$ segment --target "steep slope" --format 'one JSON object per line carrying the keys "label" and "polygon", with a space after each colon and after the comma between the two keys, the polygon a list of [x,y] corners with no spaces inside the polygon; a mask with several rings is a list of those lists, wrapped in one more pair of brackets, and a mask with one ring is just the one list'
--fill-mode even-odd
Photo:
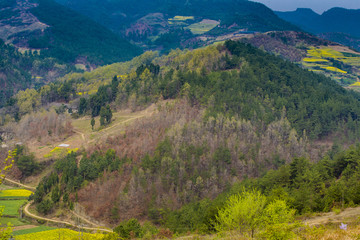
{"label": "steep slope", "polygon": [[[339,43],[346,44],[350,42],[357,42],[357,40],[360,36],[360,30],[357,23],[360,21],[360,10],[356,10],[340,8],[333,8],[320,15],[314,12],[310,9],[297,9],[296,11],[288,12],[275,12],[279,17],[305,30],[315,34],[321,34],[328,39],[333,41],[337,40]],[[352,44],[351,46],[359,49],[357,45]],[[339,35],[343,35],[343,37],[339,37]],[[350,40],[351,37],[355,40]]]}
{"label": "steep slope", "polygon": [[17,91],[32,87],[38,88],[45,84],[55,80],[59,77],[63,76],[71,71],[76,71],[75,67],[68,64],[60,64],[55,58],[48,58],[44,56],[40,56],[37,51],[30,51],[20,52],[13,46],[6,44],[0,39],[0,56],[1,60],[0,69],[0,107],[2,107]]}
{"label": "steep slope", "polygon": [[263,49],[274,54],[280,55],[284,58],[296,63],[314,72],[324,74],[345,87],[351,87],[355,89],[359,88],[360,66],[360,53],[350,48],[307,33],[299,32],[271,32],[267,33],[253,35],[252,37],[242,38],[241,41],[246,42]]}
{"label": "steep slope", "polygon": [[76,60],[85,64],[92,64],[99,65],[126,60],[131,58],[140,53],[139,49],[119,37],[100,25],[85,17],[50,0],[27,0],[23,1],[17,0],[9,3],[1,8],[1,15],[0,28],[1,36],[6,42],[10,42],[14,44],[18,47],[41,50],[42,55],[59,59],[64,62],[76,62]]}

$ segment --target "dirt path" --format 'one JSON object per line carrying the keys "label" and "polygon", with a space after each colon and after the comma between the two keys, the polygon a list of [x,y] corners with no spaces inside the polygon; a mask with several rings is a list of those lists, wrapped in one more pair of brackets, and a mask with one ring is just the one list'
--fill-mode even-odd
{"label": "dirt path", "polygon": [[33,187],[19,183],[19,182],[6,178],[2,179],[6,182],[9,182],[16,185],[29,190],[31,191],[35,191],[36,189],[37,188]]}
{"label": "dirt path", "polygon": [[15,232],[16,231],[28,229],[34,228],[39,226],[33,225],[25,225],[23,226],[17,226],[13,227],[13,231]]}
{"label": "dirt path", "polygon": [[87,142],[88,144],[91,143],[95,142],[96,141],[105,136],[109,135],[108,131],[120,125],[123,125],[131,121],[145,117],[147,115],[143,114],[145,115],[142,115],[130,118],[126,120],[115,124],[107,128],[101,130],[97,133],[101,133],[100,134],[97,138],[93,139],[92,140]]}
{"label": "dirt path", "polygon": [[313,217],[304,221],[304,223],[310,226],[323,225],[323,224],[332,223],[345,223],[350,220],[357,219],[360,215],[360,207],[356,207],[358,208],[348,208],[338,214],[331,212],[322,214],[319,216]]}
{"label": "dirt path", "polygon": [[[34,201],[31,201],[25,206],[24,211],[25,215],[26,215],[32,218],[49,222],[57,223],[58,224],[62,224],[73,227],[78,228],[85,229],[83,230],[97,231],[110,232],[108,233],[114,232],[111,230],[99,227],[94,228],[88,227],[81,227],[73,224],[69,222],[58,220],[38,216],[34,214],[29,211],[29,208],[33,202]],[[92,223],[92,225],[96,226],[97,225]],[[83,219],[82,217],[81,219]],[[88,220],[87,222],[89,222]]]}
{"label": "dirt path", "polygon": [[[112,230],[107,229],[92,222],[72,211],[71,212],[73,215],[90,225],[94,226],[94,228],[86,227],[80,227],[68,222],[47,218],[42,217],[34,214],[29,211],[29,208],[33,202],[34,201],[29,201],[24,208],[24,214],[32,218],[46,221],[56,223],[64,224],[70,226],[87,230],[95,231],[112,232]],[[3,179],[6,181],[32,191],[36,190],[36,188],[22,184],[16,181],[9,179]],[[33,226],[31,225],[27,225],[26,226],[22,226],[20,227]],[[28,227],[31,228],[33,227]],[[25,229],[27,228],[22,228]]]}

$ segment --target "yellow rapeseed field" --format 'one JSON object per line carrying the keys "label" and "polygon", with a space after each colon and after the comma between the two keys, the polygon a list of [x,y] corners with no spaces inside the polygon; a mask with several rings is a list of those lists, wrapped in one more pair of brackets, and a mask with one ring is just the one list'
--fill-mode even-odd
{"label": "yellow rapeseed field", "polygon": [[31,191],[24,189],[9,189],[11,190],[6,190],[0,191],[0,197],[29,197],[32,193]]}
{"label": "yellow rapeseed field", "polygon": [[103,234],[98,233],[94,234],[86,233],[81,233],[68,229],[57,229],[53,230],[34,233],[27,234],[16,236],[16,240],[60,240],[58,239],[64,240],[68,240],[79,239],[80,236],[82,238],[80,239],[93,240],[99,240],[103,239],[105,235]]}

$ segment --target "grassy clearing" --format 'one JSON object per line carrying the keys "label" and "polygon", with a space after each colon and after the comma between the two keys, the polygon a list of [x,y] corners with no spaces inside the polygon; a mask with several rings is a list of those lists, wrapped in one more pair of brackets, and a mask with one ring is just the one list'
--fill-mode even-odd
{"label": "grassy clearing", "polygon": [[214,20],[211,20],[205,19],[198,23],[195,23],[187,27],[192,33],[196,35],[200,35],[205,33],[209,31],[219,25],[219,22]]}
{"label": "grassy clearing", "polygon": [[28,201],[26,200],[1,200],[0,202],[0,206],[4,206],[5,207],[4,210],[3,215],[8,216],[18,216],[18,212],[20,207]]}
{"label": "grassy clearing", "polygon": [[104,235],[105,234],[100,234],[80,233],[72,230],[66,229],[54,229],[56,230],[45,231],[34,233],[19,235],[15,238],[18,240],[48,240],[69,239],[76,239],[80,237],[83,239],[94,240],[98,240],[103,239]]}
{"label": "grassy clearing", "polygon": [[6,224],[11,223],[13,227],[20,226],[28,225],[30,223],[24,219],[15,218],[1,217],[0,220],[0,224],[3,225],[8,225]]}
{"label": "grassy clearing", "polygon": [[44,226],[40,226],[38,227],[26,229],[15,231],[14,231],[13,235],[16,236],[23,235],[27,234],[36,233],[47,231],[55,230],[57,228],[53,227]]}

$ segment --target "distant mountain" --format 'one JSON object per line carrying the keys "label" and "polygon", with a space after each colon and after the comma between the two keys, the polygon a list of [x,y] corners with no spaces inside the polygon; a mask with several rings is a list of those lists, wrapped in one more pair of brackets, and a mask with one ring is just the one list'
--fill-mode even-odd
{"label": "distant mountain", "polygon": [[45,56],[54,57],[64,62],[74,62],[79,61],[86,64],[90,64],[101,65],[130,59],[140,53],[140,49],[131,44],[92,20],[51,0],[27,0],[19,1],[11,0],[0,5],[0,37],[6,42],[22,48],[41,50],[41,54]]}
{"label": "distant mountain", "polygon": [[301,28],[306,31],[316,34],[321,34],[329,40],[336,41],[343,44],[349,44],[353,47],[359,48],[358,44],[350,44],[359,41],[355,39],[360,37],[360,29],[358,24],[360,21],[360,10],[353,10],[341,8],[333,8],[325,12],[321,16],[310,9],[299,8],[295,11],[289,12],[275,12],[278,16],[284,20],[289,22]]}
{"label": "distant mountain", "polygon": [[[194,39],[196,36],[209,34],[214,35],[218,35],[232,33],[240,30],[245,31],[258,31],[263,32],[273,30],[300,30],[297,27],[279,18],[273,11],[262,4],[244,0],[157,0],[153,1],[141,0],[135,2],[128,0],[115,0],[111,1],[97,0],[55,0],[58,2],[93,19],[99,23],[126,38],[144,45],[155,45],[155,47],[162,47],[167,46],[176,47],[180,44],[187,45],[195,42],[197,44],[198,39]],[[209,20],[212,20],[209,25]]]}

